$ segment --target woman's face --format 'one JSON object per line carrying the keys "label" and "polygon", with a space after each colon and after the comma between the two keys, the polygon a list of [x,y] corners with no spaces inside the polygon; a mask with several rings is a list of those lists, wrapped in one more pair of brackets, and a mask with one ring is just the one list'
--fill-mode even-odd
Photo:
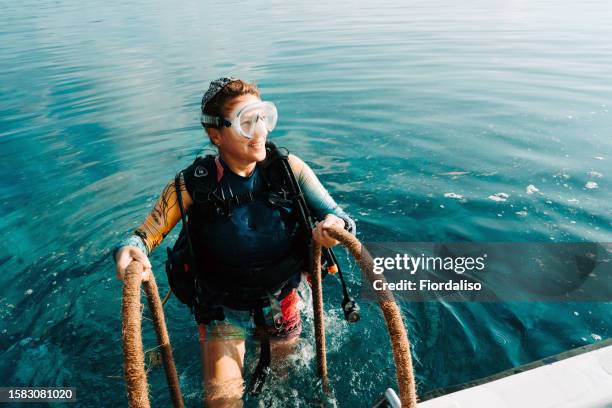
{"label": "woman's face", "polygon": [[[254,132],[252,139],[248,139],[238,133],[233,126],[229,128],[225,127],[218,129],[214,129],[219,137],[211,137],[219,149],[221,154],[234,160],[247,164],[264,160],[266,156],[265,144],[268,133],[264,126],[257,126]],[[232,121],[244,106],[261,101],[260,97],[250,94],[236,97],[228,101],[225,106],[226,118]]]}

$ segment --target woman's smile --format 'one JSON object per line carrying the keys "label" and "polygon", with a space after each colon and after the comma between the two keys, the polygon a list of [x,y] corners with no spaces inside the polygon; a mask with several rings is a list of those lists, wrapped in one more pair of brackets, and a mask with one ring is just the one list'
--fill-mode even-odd
{"label": "woman's smile", "polygon": [[260,140],[256,142],[252,142],[248,143],[248,145],[249,147],[257,149],[263,147],[265,143],[265,140]]}

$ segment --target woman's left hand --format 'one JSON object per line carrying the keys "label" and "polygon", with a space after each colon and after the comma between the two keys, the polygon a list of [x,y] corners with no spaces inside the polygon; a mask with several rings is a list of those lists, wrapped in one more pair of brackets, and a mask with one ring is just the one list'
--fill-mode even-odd
{"label": "woman's left hand", "polygon": [[331,227],[345,228],[345,221],[342,219],[332,214],[328,214],[323,221],[317,223],[312,235],[313,239],[323,247],[330,248],[338,244],[338,241],[331,237],[328,233],[328,229]]}

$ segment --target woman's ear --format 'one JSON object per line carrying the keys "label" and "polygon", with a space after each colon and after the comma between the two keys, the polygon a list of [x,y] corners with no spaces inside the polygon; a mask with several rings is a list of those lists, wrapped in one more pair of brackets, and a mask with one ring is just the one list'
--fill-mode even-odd
{"label": "woman's ear", "polygon": [[221,142],[221,135],[218,129],[212,128],[207,128],[206,131],[211,141],[215,146],[219,146]]}

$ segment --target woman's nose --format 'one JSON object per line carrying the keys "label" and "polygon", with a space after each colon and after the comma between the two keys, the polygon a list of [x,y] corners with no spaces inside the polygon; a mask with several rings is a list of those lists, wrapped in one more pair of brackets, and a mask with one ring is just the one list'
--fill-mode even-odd
{"label": "woman's nose", "polygon": [[259,119],[255,125],[255,129],[254,136],[261,137],[265,137],[268,133],[268,131],[265,124],[265,120],[261,119]]}

